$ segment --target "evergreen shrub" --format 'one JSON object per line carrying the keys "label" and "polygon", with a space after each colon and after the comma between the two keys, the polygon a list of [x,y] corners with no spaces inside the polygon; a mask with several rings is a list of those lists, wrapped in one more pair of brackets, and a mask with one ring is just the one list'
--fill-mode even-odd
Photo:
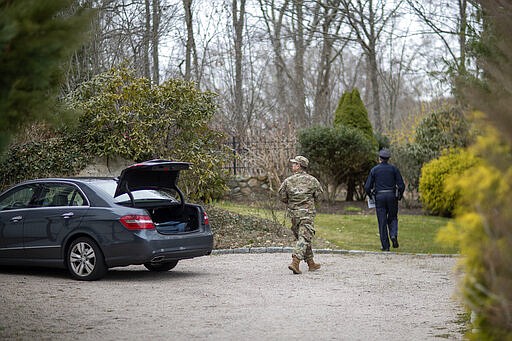
{"label": "evergreen shrub", "polygon": [[338,188],[350,178],[356,178],[360,179],[366,176],[372,164],[371,160],[376,160],[376,152],[370,142],[360,130],[342,125],[335,127],[314,127],[301,131],[299,135],[299,152],[310,159],[310,171],[314,174],[318,176],[320,181],[327,186],[325,189],[328,194],[328,200],[333,201]]}
{"label": "evergreen shrub", "polygon": [[77,138],[71,134],[66,135],[64,134],[47,139],[27,141],[19,144],[12,144],[6,152],[0,162],[0,189],[3,190],[12,185],[21,181],[34,178],[68,176],[76,174],[82,169],[86,167],[91,158]]}

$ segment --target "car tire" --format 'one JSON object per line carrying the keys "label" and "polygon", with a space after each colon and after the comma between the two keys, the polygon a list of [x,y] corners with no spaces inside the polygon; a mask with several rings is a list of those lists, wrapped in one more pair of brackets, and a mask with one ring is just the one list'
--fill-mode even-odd
{"label": "car tire", "polygon": [[158,263],[153,263],[147,262],[149,263],[144,263],[144,265],[148,270],[152,271],[161,272],[168,271],[176,267],[178,260],[174,260],[174,261]]}
{"label": "car tire", "polygon": [[97,280],[103,277],[107,273],[107,269],[102,251],[99,247],[91,238],[85,237],[81,237],[72,241],[68,249],[66,258],[68,270],[74,279],[88,281]]}

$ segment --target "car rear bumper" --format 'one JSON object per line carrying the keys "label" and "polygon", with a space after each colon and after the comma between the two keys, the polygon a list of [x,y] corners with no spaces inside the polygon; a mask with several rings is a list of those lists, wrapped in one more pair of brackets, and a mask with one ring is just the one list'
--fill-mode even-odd
{"label": "car rear bumper", "polygon": [[210,230],[200,233],[190,233],[178,234],[170,236],[163,236],[154,231],[142,231],[134,235],[134,239],[129,241],[121,242],[114,241],[106,250],[109,250],[104,254],[107,267],[125,266],[130,265],[143,264],[149,262],[162,262],[174,260],[178,260],[204,256],[211,254],[213,247],[213,235]]}

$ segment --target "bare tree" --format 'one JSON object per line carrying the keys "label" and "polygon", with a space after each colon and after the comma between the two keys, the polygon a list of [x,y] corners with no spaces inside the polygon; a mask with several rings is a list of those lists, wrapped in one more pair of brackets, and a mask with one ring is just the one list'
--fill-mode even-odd
{"label": "bare tree", "polygon": [[151,74],[150,51],[150,46],[151,40],[152,26],[151,7],[150,0],[144,0],[145,10],[145,27],[143,41],[143,51],[142,55],[143,63],[144,77],[151,79]]}
{"label": "bare tree", "polygon": [[90,43],[84,46],[74,57],[68,73],[68,88],[72,89],[76,84],[76,80],[86,80],[96,74],[122,63],[134,68],[140,76],[144,76],[156,83],[159,83],[160,60],[160,40],[174,25],[177,5],[168,0],[75,0],[77,5],[96,9],[96,15],[94,20]]}
{"label": "bare tree", "polygon": [[[407,0],[407,2],[414,13],[427,28],[422,34],[435,36],[444,48],[444,52],[441,57],[446,67],[446,74],[451,75],[463,75],[469,72],[468,67],[468,59],[467,55],[469,39],[473,39],[478,29],[479,23],[473,19],[479,17],[475,14],[479,9],[469,0],[446,1],[428,2],[416,0]],[[458,44],[453,43],[455,38]]]}
{"label": "bare tree", "polygon": [[245,19],[245,8],[246,0],[232,0],[232,22],[234,33],[234,43],[235,65],[234,99],[234,113],[236,117],[240,117],[237,120],[238,125],[237,130],[240,135],[245,135],[245,125],[246,121],[242,118],[244,114],[244,96],[242,87],[243,85],[243,76],[242,72],[243,56],[242,52],[243,50],[243,35]]}
{"label": "bare tree", "polygon": [[159,41],[160,33],[159,29],[160,25],[160,0],[152,0],[152,26],[151,33],[152,51],[151,49],[153,63],[152,64],[153,78],[152,76],[153,83],[158,84],[160,83],[159,71]]}
{"label": "bare tree", "polygon": [[275,75],[274,77],[277,96],[274,97],[277,103],[276,107],[276,111],[280,113],[285,119],[289,119],[293,115],[289,108],[287,98],[287,80],[290,76],[287,70],[283,48],[282,38],[285,14],[289,9],[289,0],[283,1],[279,7],[274,0],[258,0],[272,49],[273,53],[273,66],[275,70]]}
{"label": "bare tree", "polygon": [[377,132],[382,132],[382,118],[380,99],[379,73],[378,54],[378,47],[382,34],[388,23],[396,14],[403,1],[399,0],[390,7],[385,7],[388,2],[380,0],[340,0],[349,24],[353,30],[356,40],[366,57],[371,90],[371,109],[373,116],[374,126]]}
{"label": "bare tree", "polygon": [[[342,12],[339,7],[340,5],[340,0],[329,0],[324,2],[320,1],[318,2],[321,8],[320,19],[320,53],[316,62],[318,66],[313,68],[316,72],[315,93],[314,97],[313,120],[315,124],[331,124],[335,103],[330,99],[333,92],[332,75],[332,68],[335,61],[341,57],[342,52],[348,41],[347,39],[340,39],[340,31],[344,22],[344,17]],[[337,49],[335,44],[341,42],[341,46]]]}
{"label": "bare tree", "polygon": [[191,80],[192,68],[192,64],[197,74],[198,68],[197,54],[194,35],[194,25],[192,7],[193,0],[183,0],[183,4],[185,15],[185,22],[187,34],[186,46],[185,59],[185,71],[184,78],[187,80]]}

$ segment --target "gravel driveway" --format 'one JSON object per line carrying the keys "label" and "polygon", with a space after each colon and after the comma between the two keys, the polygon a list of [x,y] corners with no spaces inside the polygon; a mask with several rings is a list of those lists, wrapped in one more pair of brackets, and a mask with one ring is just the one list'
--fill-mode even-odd
{"label": "gravel driveway", "polygon": [[23,340],[303,340],[459,340],[463,338],[462,307],[455,301],[456,277],[453,270],[458,258],[386,253],[361,253],[317,254],[316,260],[322,264],[322,270],[294,275],[286,268],[291,259],[290,253],[274,253],[218,254],[180,262],[174,270],[164,273],[152,273],[139,266],[112,269],[102,281],[82,282],[71,280],[64,270],[0,268],[0,339]]}

